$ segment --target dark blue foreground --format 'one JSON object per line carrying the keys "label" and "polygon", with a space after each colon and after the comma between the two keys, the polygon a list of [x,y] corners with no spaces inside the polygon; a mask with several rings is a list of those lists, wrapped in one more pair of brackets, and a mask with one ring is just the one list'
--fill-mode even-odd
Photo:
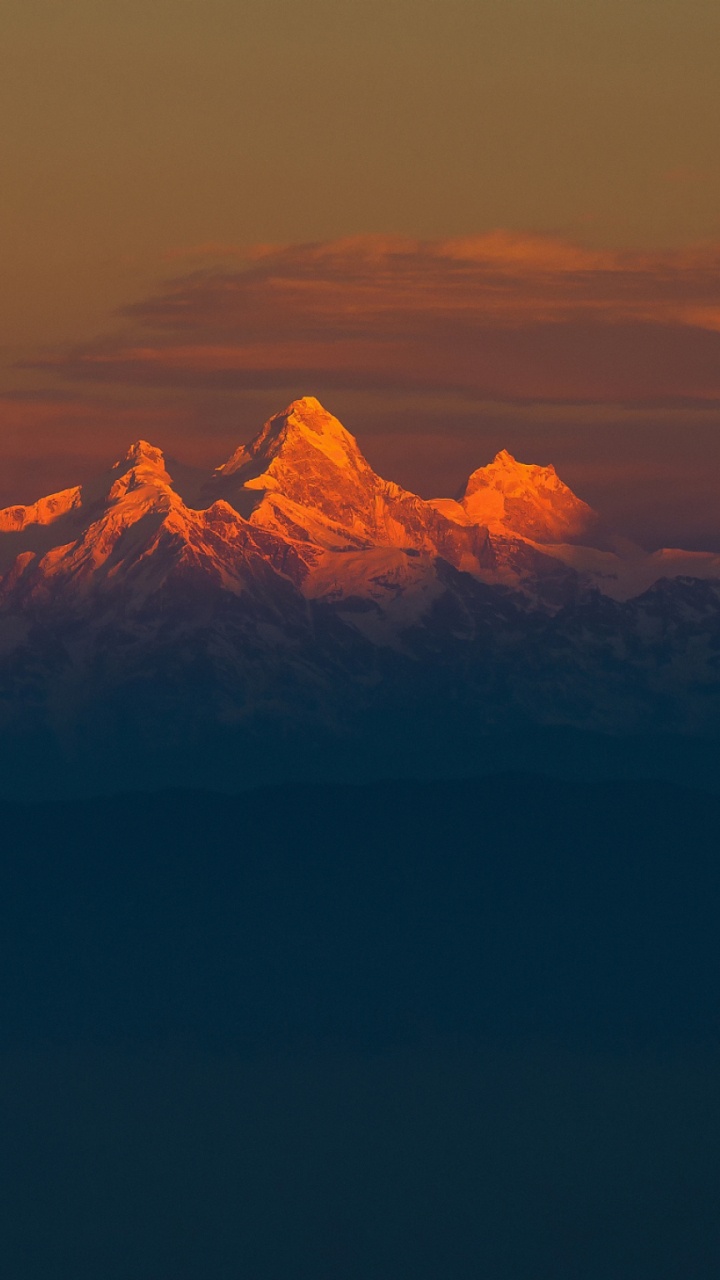
{"label": "dark blue foreground", "polygon": [[270,789],[233,797],[170,793],[2,811],[0,1052],[2,1126],[0,1206],[3,1271],[14,1280],[692,1280],[720,1275],[720,799],[650,783],[581,785],[524,776],[476,782]]}

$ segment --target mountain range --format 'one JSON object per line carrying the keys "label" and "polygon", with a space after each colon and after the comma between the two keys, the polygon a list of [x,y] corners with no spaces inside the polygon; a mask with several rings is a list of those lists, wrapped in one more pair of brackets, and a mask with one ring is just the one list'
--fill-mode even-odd
{"label": "mountain range", "polygon": [[141,440],[93,482],[0,511],[0,721],[9,744],[6,778],[66,775],[98,787],[108,773],[137,781],[183,755],[187,775],[220,758],[227,776],[265,780],[285,771],[322,770],[360,750],[380,773],[403,772],[412,756],[429,763],[464,759],[476,739],[549,727],[607,735],[716,735],[720,725],[720,555],[669,549],[649,553],[618,535],[560,480],[553,467],[522,464],[505,451],[472,474],[458,498],[426,500],[375,474],[352,435],[314,398],[296,400],[210,475],[166,460],[159,449]]}

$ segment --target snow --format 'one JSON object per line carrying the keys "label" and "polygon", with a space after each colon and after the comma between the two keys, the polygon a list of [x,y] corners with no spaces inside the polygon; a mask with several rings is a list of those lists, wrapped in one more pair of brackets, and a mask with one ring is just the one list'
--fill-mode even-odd
{"label": "snow", "polygon": [[520,463],[506,450],[501,450],[490,465],[472,472],[460,503],[470,521],[486,525],[492,532],[513,533],[545,542],[562,541],[588,530],[597,522],[596,513],[570,490],[558,477],[554,467]]}
{"label": "snow", "polygon": [[[562,482],[553,468],[518,462],[505,450],[470,476],[462,501],[443,498],[427,501],[374,474],[353,437],[314,397],[302,397],[268,420],[253,441],[237,450],[206,482],[207,505],[189,508],[175,490],[161,450],[141,439],[93,485],[64,490],[31,504],[0,510],[0,546],[9,569],[2,581],[3,591],[39,594],[88,591],[97,583],[133,582],[139,592],[161,582],[181,564],[236,595],[261,568],[290,579],[310,599],[364,598],[377,607],[357,615],[357,626],[394,644],[403,628],[417,621],[441,589],[436,566],[439,557],[486,583],[500,583],[531,594],[550,566],[578,576],[576,581],[621,601],[639,595],[662,578],[675,577],[720,580],[720,555],[669,549],[649,554],[629,545],[622,550],[589,545],[598,516]],[[246,504],[246,519],[239,498],[257,493],[257,504]],[[72,519],[52,528],[65,515]]]}
{"label": "snow", "polygon": [[79,486],[64,490],[40,499],[31,505],[10,507],[0,510],[0,533],[20,531],[31,525],[45,526],[51,524],[79,505],[81,498],[81,490]]}
{"label": "snow", "polygon": [[[250,467],[254,473],[244,482],[254,488],[272,488],[272,462],[281,452],[289,449],[300,439],[308,446],[324,454],[334,466],[342,470],[352,467],[360,456],[356,441],[335,417],[326,411],[315,397],[304,397],[294,401],[283,411],[267,421],[258,435],[250,444],[242,446],[214,473],[226,478]],[[263,482],[269,475],[269,482]]]}

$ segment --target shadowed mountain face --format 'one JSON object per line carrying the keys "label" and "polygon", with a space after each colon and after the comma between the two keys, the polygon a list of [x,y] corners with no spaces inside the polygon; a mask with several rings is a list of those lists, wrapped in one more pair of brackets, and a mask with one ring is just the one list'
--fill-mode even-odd
{"label": "shadowed mountain face", "polygon": [[169,762],[184,750],[189,781],[196,761],[229,756],[255,780],[345,756],[349,774],[373,759],[377,769],[403,772],[410,757],[465,770],[477,734],[525,732],[531,726],[559,726],[593,733],[712,734],[720,728],[720,556],[669,550],[650,554],[618,540],[550,468],[520,464],[504,452],[471,476],[462,499],[425,501],[374,474],[352,435],[314,399],[305,397],[268,421],[257,437],[206,478],[175,467],[143,440],[92,484],[0,512],[0,724],[13,735],[15,767],[23,773],[43,759],[45,775],[66,768],[90,785],[103,785],[100,758],[112,759],[119,783],[139,780],[122,769]]}

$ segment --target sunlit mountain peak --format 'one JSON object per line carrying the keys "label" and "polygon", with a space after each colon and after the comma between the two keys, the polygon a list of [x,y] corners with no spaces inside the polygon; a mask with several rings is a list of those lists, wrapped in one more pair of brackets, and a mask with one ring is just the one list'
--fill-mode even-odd
{"label": "sunlit mountain peak", "polygon": [[482,582],[526,593],[535,600],[543,591],[555,608],[559,591],[591,584],[619,600],[637,595],[662,577],[714,578],[720,574],[715,556],[677,551],[648,554],[617,539],[559,477],[553,467],[518,462],[506,448],[470,476],[461,499],[425,500],[375,472],[346,428],[315,397],[301,397],[267,420],[254,439],[208,477],[178,465],[145,439],[136,441],[112,467],[79,486],[23,506],[0,509],[0,598],[12,591],[34,600],[45,592],[60,600],[65,591],[119,583],[128,573],[144,586],[165,582],[173,573],[194,574],[235,594],[261,574],[280,572],[309,598],[404,600],[403,606],[433,599],[448,565]]}
{"label": "sunlit mountain peak", "polygon": [[504,448],[497,452],[491,464],[487,467],[478,469],[482,471],[489,471],[491,467],[526,475],[527,473],[540,474],[548,477],[556,472],[553,465],[541,466],[521,462],[511,453]]}
{"label": "sunlit mountain peak", "polygon": [[292,458],[293,465],[301,469],[310,464],[319,452],[334,466],[343,469],[360,465],[367,466],[354,437],[314,397],[303,397],[294,401],[283,411],[270,418],[255,438],[248,444],[240,447],[217,472],[225,478],[243,472],[243,482],[256,488],[275,488],[272,474],[264,474],[276,458]]}
{"label": "sunlit mountain peak", "polygon": [[18,532],[33,526],[49,526],[78,507],[81,501],[81,489],[79,485],[39,499],[30,505],[16,505],[0,510],[0,534]]}
{"label": "sunlit mountain peak", "polygon": [[543,466],[518,462],[508,450],[504,449],[497,453],[492,463],[473,472],[469,478],[460,502],[468,518],[489,528],[491,532],[512,533],[544,543],[560,543],[577,541],[598,530],[599,519],[595,511],[577,496],[558,476],[553,465]]}
{"label": "sunlit mountain peak", "polygon": [[216,474],[207,496],[224,498],[254,524],[309,546],[319,546],[326,550],[379,547],[410,548],[433,555],[443,554],[452,562],[476,571],[491,560],[485,531],[455,526],[418,496],[377,475],[363,455],[353,435],[313,397],[302,397],[268,420],[252,442],[238,450]]}
{"label": "sunlit mountain peak", "polygon": [[115,464],[115,469],[126,469],[130,467],[145,466],[165,470],[165,459],[162,451],[145,440],[140,439],[131,445],[124,457]]}
{"label": "sunlit mountain peak", "polygon": [[157,491],[168,492],[173,482],[167,470],[163,451],[144,440],[138,440],[129,449],[123,459],[115,463],[110,473],[111,486],[106,496],[113,502],[134,493],[138,496],[148,490],[154,495]]}

